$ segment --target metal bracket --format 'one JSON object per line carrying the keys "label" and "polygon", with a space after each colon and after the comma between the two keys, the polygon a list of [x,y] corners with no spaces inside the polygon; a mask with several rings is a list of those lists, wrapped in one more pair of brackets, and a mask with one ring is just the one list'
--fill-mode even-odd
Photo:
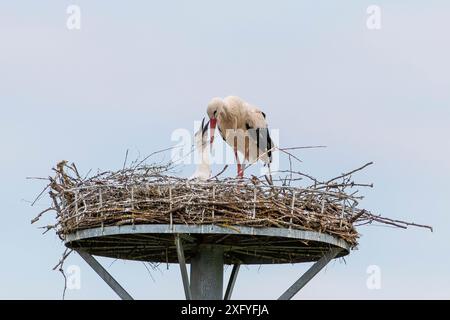
{"label": "metal bracket", "polygon": [[80,255],[93,270],[105,281],[122,300],[134,300],[131,296],[108,272],[92,255],[83,251],[79,251],[75,251]]}
{"label": "metal bracket", "polygon": [[186,299],[187,300],[192,300],[192,296],[190,288],[189,280],[185,259],[184,252],[181,239],[179,234],[178,233],[175,237],[175,244],[176,246],[179,263],[182,278]]}
{"label": "metal bracket", "polygon": [[291,300],[307,283],[327,265],[332,259],[336,257],[338,253],[343,249],[341,248],[333,248],[326,252],[323,257],[312,265],[297,281],[278,298],[278,300]]}
{"label": "metal bracket", "polygon": [[235,264],[233,267],[230,277],[227,287],[226,292],[224,298],[224,300],[230,300],[234,287],[237,277],[240,268],[240,264]]}

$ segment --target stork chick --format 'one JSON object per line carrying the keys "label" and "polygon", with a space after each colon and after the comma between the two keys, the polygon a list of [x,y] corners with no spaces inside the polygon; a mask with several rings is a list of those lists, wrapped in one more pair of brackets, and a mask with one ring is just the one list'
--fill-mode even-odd
{"label": "stork chick", "polygon": [[195,148],[196,148],[200,158],[200,163],[198,164],[195,173],[189,178],[192,180],[196,179],[197,180],[204,181],[208,180],[211,176],[211,170],[210,165],[209,152],[207,147],[208,143],[208,136],[206,135],[207,129],[208,131],[209,122],[205,124],[205,119],[203,119],[201,126],[194,136],[195,144]]}

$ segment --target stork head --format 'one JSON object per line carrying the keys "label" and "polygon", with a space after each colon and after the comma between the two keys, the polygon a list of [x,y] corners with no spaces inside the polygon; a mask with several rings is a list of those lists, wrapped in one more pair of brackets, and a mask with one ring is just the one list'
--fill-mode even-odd
{"label": "stork head", "polygon": [[214,141],[215,127],[216,129],[218,115],[222,109],[224,105],[223,99],[219,98],[213,98],[209,103],[207,109],[207,114],[210,119],[210,140],[211,148]]}
{"label": "stork head", "polygon": [[205,118],[203,118],[201,126],[197,132],[195,134],[195,140],[196,148],[199,150],[203,150],[204,146],[208,143],[208,141],[205,135],[208,129],[209,124],[209,120],[205,125]]}

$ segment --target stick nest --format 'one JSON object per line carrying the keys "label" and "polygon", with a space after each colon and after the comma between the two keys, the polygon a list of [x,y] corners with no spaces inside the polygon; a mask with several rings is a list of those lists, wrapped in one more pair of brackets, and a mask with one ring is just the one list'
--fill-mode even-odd
{"label": "stick nest", "polygon": [[[359,235],[356,226],[377,222],[403,228],[410,225],[423,226],[378,216],[358,207],[361,198],[353,188],[360,186],[368,187],[372,185],[357,184],[352,179],[352,174],[367,167],[370,163],[362,167],[324,182],[302,173],[289,170],[281,172],[287,175],[270,184],[265,177],[254,177],[239,179],[215,177],[207,181],[195,181],[170,175],[171,165],[146,165],[138,164],[115,172],[109,171],[100,173],[88,178],[82,178],[75,165],[62,161],[53,169],[57,175],[48,178],[50,183],[40,196],[48,189],[53,205],[39,214],[32,222],[36,222],[44,213],[53,210],[57,213],[57,223],[46,227],[47,231],[55,229],[60,238],[79,230],[110,226],[148,224],[184,224],[191,225],[212,224],[232,228],[236,226],[289,228],[314,231],[328,234],[344,240],[353,247],[357,246]],[[292,186],[298,180],[307,180],[311,182],[307,187]]]}

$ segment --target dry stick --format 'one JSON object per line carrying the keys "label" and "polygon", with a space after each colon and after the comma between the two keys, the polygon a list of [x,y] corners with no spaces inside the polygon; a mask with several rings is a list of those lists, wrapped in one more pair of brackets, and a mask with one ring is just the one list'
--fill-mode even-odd
{"label": "dry stick", "polygon": [[99,189],[99,208],[100,210],[103,206],[103,196],[101,186]]}
{"label": "dry stick", "polygon": [[[409,226],[413,226],[425,228],[429,229],[432,233],[433,231],[433,227],[427,225],[412,223],[405,223]],[[397,221],[399,220],[395,220],[393,221]]]}
{"label": "dry stick", "polygon": [[356,187],[367,187],[372,188],[374,187],[373,183],[369,184],[363,184],[351,182],[352,183],[344,183],[340,184],[330,185],[317,186],[316,189],[318,190],[328,188],[343,188],[341,187],[347,188],[347,187],[351,188]]}
{"label": "dry stick", "polygon": [[50,190],[49,195],[53,202],[53,204],[59,214],[61,214],[62,211],[60,206],[57,200],[57,195],[51,191]]}
{"label": "dry stick", "polygon": [[59,271],[62,275],[64,279],[64,286],[62,296],[62,300],[65,300],[65,296],[67,288],[67,278],[65,274],[64,270],[61,265],[61,269],[60,267]]}
{"label": "dry stick", "polygon": [[31,220],[31,224],[33,224],[39,220],[43,214],[44,214],[49,211],[54,210],[56,209],[52,207],[50,207],[44,210],[40,213],[35,218]]}
{"label": "dry stick", "polygon": [[72,163],[70,167],[69,167],[76,175],[78,179],[81,179],[81,177],[77,168],[75,164],[76,163]]}
{"label": "dry stick", "polygon": [[225,172],[227,170],[228,166],[229,165],[225,165],[223,169],[216,175],[208,179],[208,181],[211,180],[215,179]]}
{"label": "dry stick", "polygon": [[[215,202],[216,198],[216,187],[214,184],[213,189],[213,194],[212,192],[213,198],[213,202]],[[213,204],[212,209],[212,218],[214,221],[215,209],[215,204]]]}
{"label": "dry stick", "polygon": [[[100,211],[103,207],[103,198],[102,189],[100,186],[99,191],[99,209]],[[102,235],[104,231],[104,218],[103,220],[104,215],[103,210],[100,212],[101,218],[101,223]]]}
{"label": "dry stick", "polygon": [[128,150],[127,148],[125,157],[122,170],[125,170],[126,165],[128,157],[129,149]]}
{"label": "dry stick", "polygon": [[377,222],[382,222],[380,223],[391,225],[399,228],[406,229],[407,229],[407,226],[392,222],[388,221],[385,221],[371,220]]}
{"label": "dry stick", "polygon": [[285,151],[290,150],[308,149],[315,148],[326,148],[327,146],[320,145],[318,146],[310,146],[296,147],[280,148],[280,149]]}
{"label": "dry stick", "polygon": [[430,229],[431,232],[433,232],[433,228],[430,226],[425,225],[421,224],[412,223],[399,220],[392,219],[384,217],[372,215],[369,216],[373,219],[372,220],[379,222],[386,223],[391,222],[388,224],[395,224],[393,225],[402,224],[408,226],[413,226],[425,228]]}
{"label": "dry stick", "polygon": [[170,206],[169,204],[170,212],[170,228],[173,229],[173,218],[172,205],[173,207],[172,202],[172,187],[170,187],[169,190]]}
{"label": "dry stick", "polygon": [[144,263],[143,261],[143,264],[147,271],[154,283],[155,281],[155,280],[151,273],[151,272],[147,266],[145,261]]}
{"label": "dry stick", "polygon": [[254,191],[253,206],[253,213],[252,218],[255,219],[256,215],[256,208],[257,194],[257,190],[255,186]]}
{"label": "dry stick", "polygon": [[79,193],[77,190],[75,193],[75,201],[74,199],[75,203],[75,211],[78,216],[79,205],[78,207],[78,201]]}
{"label": "dry stick", "polygon": [[289,228],[291,229],[292,227],[294,212],[295,206],[296,194],[294,190],[292,197],[291,212],[290,224]]}
{"label": "dry stick", "polygon": [[87,178],[90,174],[92,170],[90,169],[85,176],[83,180],[86,180]]}
{"label": "dry stick", "polygon": [[64,262],[68,256],[72,253],[73,250],[68,248],[67,247],[62,256],[62,257],[58,263],[53,269],[54,270],[58,269],[56,268],[61,268],[63,266]]}
{"label": "dry stick", "polygon": [[49,183],[39,194],[31,204],[31,206],[35,206],[34,205],[41,197],[47,190],[51,185],[51,183]]}
{"label": "dry stick", "polygon": [[29,180],[43,180],[48,181],[48,178],[38,177],[27,177],[24,179]]}
{"label": "dry stick", "polygon": [[363,210],[357,214],[350,219],[350,223],[353,223],[357,221],[360,217],[366,213],[366,212],[367,211]]}
{"label": "dry stick", "polygon": [[[314,146],[298,147],[284,148],[280,148],[275,146],[260,155],[258,158],[259,159],[270,152],[276,150],[278,150],[290,156],[295,159],[301,163],[303,162],[302,160],[295,156],[291,153],[286,150],[290,150],[304,149],[311,148],[321,148],[326,146]],[[251,164],[246,167],[247,168],[249,167],[254,164]]]}
{"label": "dry stick", "polygon": [[147,160],[151,157],[157,154],[174,149],[181,146],[173,146],[175,147],[171,147],[160,150],[157,151],[152,153],[146,157],[133,168],[138,168],[140,166]]}
{"label": "dry stick", "polygon": [[297,157],[292,154],[293,153],[288,152],[285,150],[279,148],[275,148],[282,152],[288,155],[292,156],[292,158],[293,158],[300,162],[300,163],[304,162],[301,160]]}
{"label": "dry stick", "polygon": [[[303,161],[298,158],[292,154],[288,152],[284,149],[281,149],[275,146],[260,155],[257,160],[261,159],[264,155],[268,154],[269,152],[274,150],[278,150],[284,153],[302,163]],[[257,162],[256,160],[255,162],[248,165],[244,167],[244,170],[246,170]],[[274,184],[267,178],[267,175],[265,175],[265,178],[269,185],[270,185]]]}
{"label": "dry stick", "polygon": [[[131,189],[131,207],[132,211],[134,211],[134,186],[132,186]],[[132,214],[132,229],[134,230],[136,229],[135,224],[135,220],[133,212]]]}
{"label": "dry stick", "polygon": [[[270,152],[274,150],[275,150],[276,147],[275,146],[270,149],[266,151],[260,155],[259,156],[257,159],[258,160],[262,158],[262,157],[266,155]],[[259,161],[256,161],[252,163],[247,164],[249,165],[244,166],[244,170],[246,170],[250,167],[254,165],[254,164],[258,162]]]}
{"label": "dry stick", "polygon": [[[289,185],[290,185],[293,179],[293,175],[292,170],[293,172],[292,162],[291,155],[288,155],[289,165]],[[287,181],[287,176],[286,179]],[[286,185],[286,180],[285,183]]]}
{"label": "dry stick", "polygon": [[309,179],[315,183],[316,185],[320,185],[325,183],[319,181],[315,178],[307,174],[303,173],[299,171],[281,170],[277,170],[279,171],[273,171],[276,173],[290,173],[295,174],[300,176],[305,177]]}
{"label": "dry stick", "polygon": [[326,182],[325,184],[329,184],[330,183],[341,178],[348,176],[356,172],[360,171],[369,166],[373,164],[373,162],[368,162],[370,163],[367,163],[361,167],[351,171],[347,173],[345,173]]}
{"label": "dry stick", "polygon": [[59,267],[58,271],[61,272],[62,275],[64,279],[64,285],[62,297],[63,301],[65,299],[65,295],[67,287],[67,278],[66,276],[63,268],[64,262],[68,256],[72,253],[72,251],[74,250],[67,248],[66,249],[64,252],[62,257],[59,262],[53,269],[54,270],[55,270]]}

